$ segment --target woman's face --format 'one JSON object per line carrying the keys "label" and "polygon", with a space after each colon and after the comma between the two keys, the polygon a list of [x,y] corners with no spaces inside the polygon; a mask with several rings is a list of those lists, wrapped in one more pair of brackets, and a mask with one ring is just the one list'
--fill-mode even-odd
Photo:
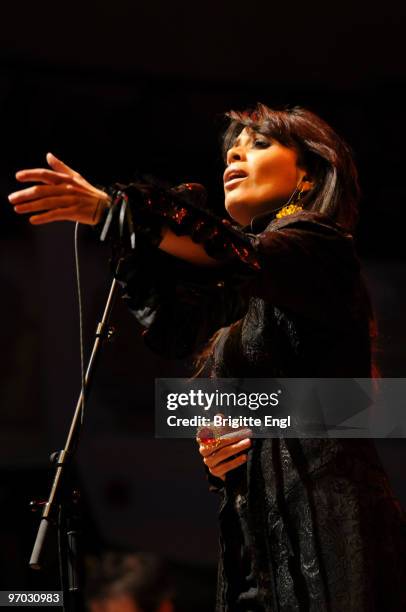
{"label": "woman's face", "polygon": [[305,191],[311,188],[311,181],[302,181],[307,171],[297,165],[297,152],[293,149],[284,146],[274,139],[244,128],[227,153],[227,166],[224,176],[225,206],[228,213],[235,221],[244,226],[249,224],[255,216],[280,208],[287,202],[299,185]]}

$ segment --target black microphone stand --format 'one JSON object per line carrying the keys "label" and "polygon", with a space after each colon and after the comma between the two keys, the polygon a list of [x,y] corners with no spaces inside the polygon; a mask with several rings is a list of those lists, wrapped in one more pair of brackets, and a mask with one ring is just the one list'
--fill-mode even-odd
{"label": "black microphone stand", "polygon": [[57,525],[58,535],[61,581],[64,598],[64,609],[68,612],[82,612],[84,608],[81,574],[80,530],[79,493],[76,487],[72,489],[66,477],[67,468],[71,463],[78,444],[80,430],[82,422],[82,414],[83,400],[88,397],[96,363],[103,341],[110,338],[113,332],[108,325],[118,286],[117,278],[113,278],[102,319],[97,326],[94,344],[86,371],[84,383],[78,399],[64,448],[60,451],[51,455],[51,462],[55,464],[56,470],[48,500],[45,504],[36,502],[30,502],[33,507],[41,505],[43,509],[41,519],[29,564],[32,569],[39,570],[43,567],[44,554],[51,527]]}

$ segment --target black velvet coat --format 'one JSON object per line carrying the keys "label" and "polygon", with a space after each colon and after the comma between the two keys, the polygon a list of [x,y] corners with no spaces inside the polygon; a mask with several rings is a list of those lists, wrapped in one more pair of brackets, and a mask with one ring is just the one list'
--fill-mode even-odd
{"label": "black velvet coat", "polygon": [[[371,364],[368,320],[370,310],[351,236],[324,216],[306,211],[278,220],[267,217],[259,218],[249,232],[236,229],[212,216],[186,197],[131,186],[126,188],[127,205],[137,219],[137,248],[131,252],[126,248],[119,275],[129,306],[146,329],[145,340],[151,348],[167,356],[182,357],[202,348],[215,331],[223,329],[207,362],[204,375],[222,377],[369,377]],[[222,496],[219,513],[221,532],[217,611],[318,612],[398,612],[406,610],[405,585],[405,526],[403,514],[393,496],[372,444],[369,440],[297,439],[255,439],[246,465],[227,476],[225,487],[219,479],[209,479]],[[213,269],[198,268],[164,254],[156,249],[163,223],[179,234],[188,234],[222,264]],[[122,257],[126,228],[122,227],[119,241]]]}

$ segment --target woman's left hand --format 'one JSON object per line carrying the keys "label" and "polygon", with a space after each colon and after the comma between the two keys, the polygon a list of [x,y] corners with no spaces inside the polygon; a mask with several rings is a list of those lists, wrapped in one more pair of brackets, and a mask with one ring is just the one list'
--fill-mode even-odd
{"label": "woman's left hand", "polygon": [[203,459],[203,461],[209,470],[210,474],[224,481],[227,473],[237,468],[246,463],[247,459],[247,453],[251,445],[251,441],[250,437],[251,433],[246,430],[239,433],[237,432],[231,437],[218,438],[218,444],[215,445],[199,443],[199,452]]}
{"label": "woman's left hand", "polygon": [[30,223],[37,225],[58,221],[74,221],[90,225],[96,225],[101,220],[103,212],[108,205],[110,198],[108,194],[92,185],[78,173],[49,152],[46,158],[50,169],[42,168],[23,170],[16,173],[16,177],[19,182],[33,182],[38,184],[15,192],[7,196],[14,209],[17,214],[30,214]]}

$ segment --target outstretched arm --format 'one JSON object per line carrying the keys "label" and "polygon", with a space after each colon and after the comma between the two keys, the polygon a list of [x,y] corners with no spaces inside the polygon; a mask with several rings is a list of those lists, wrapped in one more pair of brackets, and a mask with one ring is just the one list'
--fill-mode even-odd
{"label": "outstretched arm", "polygon": [[[46,157],[49,167],[23,170],[17,172],[16,177],[20,183],[37,183],[32,186],[15,192],[9,195],[9,200],[17,214],[23,214],[30,215],[29,220],[32,225],[40,225],[60,221],[72,221],[90,225],[97,225],[102,219],[104,214],[110,203],[110,196],[105,192],[93,186],[77,172],[55,157],[52,153],[48,153]],[[202,245],[195,242],[187,235],[177,236],[167,227],[162,228],[162,239],[159,248],[169,254],[197,265],[214,265],[218,262],[207,254]]]}

